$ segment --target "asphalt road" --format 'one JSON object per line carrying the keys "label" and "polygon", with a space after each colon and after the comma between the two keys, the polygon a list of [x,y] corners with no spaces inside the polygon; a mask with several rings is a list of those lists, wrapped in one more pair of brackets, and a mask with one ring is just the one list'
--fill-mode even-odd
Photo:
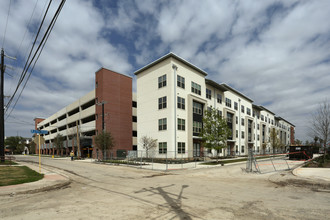
{"label": "asphalt road", "polygon": [[[165,173],[120,166],[114,166],[58,159],[42,158],[43,167],[67,175],[73,182],[67,187],[46,192],[1,197],[0,204],[0,213],[1,219],[269,219],[327,219],[330,215],[330,192],[316,192],[304,187],[282,186],[272,183],[267,179],[275,173],[265,174],[250,174],[242,173],[241,169],[245,164],[206,169],[175,171]],[[19,159],[38,161],[38,157],[17,157]]]}

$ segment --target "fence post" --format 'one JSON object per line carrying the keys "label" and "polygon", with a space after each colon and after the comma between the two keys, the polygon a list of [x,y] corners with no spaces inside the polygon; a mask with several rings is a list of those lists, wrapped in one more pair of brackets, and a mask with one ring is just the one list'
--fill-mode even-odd
{"label": "fence post", "polygon": [[141,150],[141,154],[140,165],[141,170],[142,168],[142,154],[143,152]]}
{"label": "fence post", "polygon": [[271,156],[270,155],[270,159],[274,168],[275,172],[276,170],[276,169],[272,160]]}
{"label": "fence post", "polygon": [[166,152],[166,172],[168,170],[168,166],[167,155],[167,150]]}

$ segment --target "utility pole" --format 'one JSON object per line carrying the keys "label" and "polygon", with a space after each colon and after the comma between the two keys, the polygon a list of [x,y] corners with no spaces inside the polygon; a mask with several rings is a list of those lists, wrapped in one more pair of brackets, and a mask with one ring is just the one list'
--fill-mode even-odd
{"label": "utility pole", "polygon": [[78,125],[78,121],[76,121],[77,135],[77,142],[78,154],[77,152],[78,155],[77,156],[79,160],[81,155],[80,150],[80,137]]}
{"label": "utility pole", "polygon": [[1,162],[4,162],[5,160],[4,147],[4,133],[5,135],[4,128],[4,74],[5,70],[4,61],[4,51],[2,47],[1,52],[1,79],[0,98],[0,120],[0,126],[1,130],[0,135],[0,156]]}
{"label": "utility pole", "polygon": [[4,52],[3,48],[1,48],[1,65],[0,67],[1,71],[1,75],[0,94],[0,161],[3,162],[5,161],[5,155],[4,150],[5,146],[4,141],[5,132],[4,119],[4,75],[5,71],[4,58],[5,56],[12,59],[16,59],[17,58],[10,57],[5,55]]}

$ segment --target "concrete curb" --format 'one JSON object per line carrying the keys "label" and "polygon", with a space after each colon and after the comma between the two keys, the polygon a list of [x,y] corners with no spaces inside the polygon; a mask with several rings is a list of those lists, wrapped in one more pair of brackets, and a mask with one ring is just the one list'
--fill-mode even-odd
{"label": "concrete curb", "polygon": [[[68,186],[71,182],[71,180],[65,175],[57,173],[51,170],[47,170],[43,168],[44,178],[38,181],[21,184],[5,186],[0,187],[0,196],[12,196],[20,194],[30,194],[47,191],[54,190]],[[38,172],[38,167],[34,166],[31,164],[22,163],[23,165],[28,167]]]}
{"label": "concrete curb", "polygon": [[272,175],[267,179],[271,182],[280,186],[285,186],[289,185],[301,187],[306,187],[311,189],[314,191],[326,192],[330,192],[330,181],[318,178],[314,178],[302,177],[294,174],[297,174],[297,169],[301,168],[303,166],[300,166],[291,171],[283,171]]}

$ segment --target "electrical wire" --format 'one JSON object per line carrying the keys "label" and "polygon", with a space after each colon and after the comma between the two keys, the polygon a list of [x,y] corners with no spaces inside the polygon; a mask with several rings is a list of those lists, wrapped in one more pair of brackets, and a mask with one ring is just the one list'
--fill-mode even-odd
{"label": "electrical wire", "polygon": [[6,21],[4,35],[2,44],[2,48],[3,48],[5,41],[7,26],[9,18],[10,11],[11,5],[11,0],[10,0],[8,12]]}
{"label": "electrical wire", "polygon": [[[50,0],[46,11],[44,15],[40,25],[34,41],[32,46],[28,57],[25,64],[19,80],[15,90],[13,94],[8,102],[6,106],[6,111],[8,110],[10,105],[14,98],[21,84],[25,77],[27,71],[26,67],[29,62],[29,60],[36,42],[38,38],[41,28],[44,22],[45,18],[47,14],[52,1],[53,0]],[[35,54],[36,56],[37,51],[35,51],[35,53],[30,63],[33,61]],[[39,46],[40,48],[40,45]]]}
{"label": "electrical wire", "polygon": [[[40,45],[42,45],[41,49],[36,59],[25,83],[13,107],[10,112],[7,116],[7,119],[9,116],[12,112],[16,106],[16,105],[18,101],[21,96],[22,93],[25,88],[28,81],[34,69],[36,63],[40,56],[47,41],[54,26],[61,11],[66,0],[63,0],[60,5],[51,22],[51,23],[46,32],[46,34],[39,45],[38,50],[39,50]],[[45,38],[45,42],[43,44],[43,42]],[[31,62],[29,65],[30,66]]]}

